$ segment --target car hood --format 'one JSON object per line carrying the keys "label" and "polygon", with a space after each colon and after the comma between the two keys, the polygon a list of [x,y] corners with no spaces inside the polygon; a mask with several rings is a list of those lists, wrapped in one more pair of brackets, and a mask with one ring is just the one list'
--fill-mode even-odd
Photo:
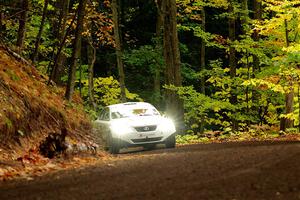
{"label": "car hood", "polygon": [[123,123],[130,126],[135,127],[146,126],[153,125],[157,125],[161,123],[164,118],[160,116],[138,116],[140,117],[135,117],[125,118],[117,119],[113,120],[113,122],[118,123]]}

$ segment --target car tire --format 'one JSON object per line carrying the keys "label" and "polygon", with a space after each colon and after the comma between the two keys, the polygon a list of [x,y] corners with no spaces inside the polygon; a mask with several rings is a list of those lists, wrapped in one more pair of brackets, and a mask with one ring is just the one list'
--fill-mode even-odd
{"label": "car tire", "polygon": [[119,140],[114,138],[113,139],[111,135],[110,134],[109,139],[108,143],[109,143],[108,149],[111,154],[118,154],[121,148],[120,143],[119,145]]}
{"label": "car tire", "polygon": [[166,148],[175,148],[176,144],[176,141],[175,134],[172,135],[168,138],[166,139],[165,144]]}

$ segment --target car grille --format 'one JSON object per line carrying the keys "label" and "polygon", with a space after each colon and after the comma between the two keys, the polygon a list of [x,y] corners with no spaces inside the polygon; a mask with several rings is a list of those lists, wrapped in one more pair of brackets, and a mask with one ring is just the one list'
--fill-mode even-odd
{"label": "car grille", "polygon": [[156,125],[151,125],[153,126],[146,126],[138,127],[134,127],[136,131],[140,132],[144,132],[155,131],[157,127]]}
{"label": "car grille", "polygon": [[147,142],[152,142],[159,141],[163,138],[161,137],[153,137],[155,138],[150,138],[136,139],[132,139],[132,142],[136,143]]}

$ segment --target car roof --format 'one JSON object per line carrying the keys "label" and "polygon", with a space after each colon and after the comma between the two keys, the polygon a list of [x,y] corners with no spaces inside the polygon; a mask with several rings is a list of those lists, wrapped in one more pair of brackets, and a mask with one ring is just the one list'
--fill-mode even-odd
{"label": "car roof", "polygon": [[125,103],[115,104],[107,106],[107,107],[112,108],[118,108],[133,107],[153,107],[150,103],[142,102],[127,102]]}

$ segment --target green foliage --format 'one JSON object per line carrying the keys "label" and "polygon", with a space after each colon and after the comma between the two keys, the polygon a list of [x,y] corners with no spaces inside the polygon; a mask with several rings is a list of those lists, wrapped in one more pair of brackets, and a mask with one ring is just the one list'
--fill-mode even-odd
{"label": "green foliage", "polygon": [[223,129],[230,126],[230,122],[226,119],[226,115],[230,114],[230,111],[234,111],[236,108],[227,101],[221,101],[211,98],[196,91],[192,86],[182,87],[169,86],[165,86],[166,89],[175,91],[179,96],[180,98],[184,100],[185,116],[185,120],[191,129],[192,132],[197,132],[199,129],[199,124],[204,121],[206,124],[211,125],[217,126],[223,128]]}
{"label": "green foliage", "polygon": [[50,61],[40,61],[37,66],[36,66],[39,71],[44,74],[47,74],[48,68],[48,64],[49,66]]}
{"label": "green foliage", "polygon": [[84,111],[85,109],[85,112],[89,115],[92,120],[96,120],[99,115],[98,111],[99,109],[98,110],[94,110],[94,108],[93,108],[88,105],[86,105]]}
{"label": "green foliage", "polygon": [[7,20],[3,22],[3,24],[6,28],[7,32],[6,30],[5,35],[6,37],[2,39],[9,44],[11,44],[11,45],[16,43],[17,39],[18,27],[18,23],[14,20]]}
{"label": "green foliage", "polygon": [[218,39],[219,35],[213,34],[204,31],[198,26],[195,27],[185,28],[185,30],[189,30],[188,29],[192,30],[195,36],[200,38],[205,41],[207,47],[212,47],[221,48],[219,49],[226,48],[223,45],[217,42],[217,37]]}
{"label": "green foliage", "polygon": [[[39,29],[40,28],[41,20],[42,17],[38,15],[33,15],[30,19],[29,23],[27,25],[26,37],[25,44],[25,49],[26,47],[27,51],[25,51],[25,54],[29,56],[33,51],[34,50],[34,46]],[[51,26],[49,21],[46,21],[44,27],[42,35],[41,40],[42,41],[39,47],[39,52],[43,57],[47,57],[52,51],[53,41],[50,36],[51,32]]]}
{"label": "green foliage", "polygon": [[[36,38],[37,35],[40,27],[42,15],[42,11],[44,4],[44,0],[33,0],[32,3],[34,11],[32,14],[29,10],[29,16],[28,21],[26,24],[26,34],[24,47],[25,51],[23,51],[23,55],[30,57],[29,56],[33,51]],[[52,28],[50,22],[51,21],[46,20],[43,31],[40,47],[39,48],[39,52],[44,56],[42,57],[47,57],[52,51],[53,41],[50,36],[51,34]],[[4,21],[6,29],[6,38],[5,38],[7,42],[13,45],[16,43],[18,30],[18,22],[16,19],[12,18],[7,18],[9,19]],[[53,10],[53,6],[49,5],[47,10]]]}
{"label": "green foliage", "polygon": [[[166,86],[166,89],[175,91],[184,101],[186,122],[189,128],[189,133],[198,133],[201,124],[205,124],[205,129],[220,130],[232,135],[232,119],[236,119],[239,124],[239,130],[235,132],[235,137],[246,138],[245,134],[239,135],[240,131],[249,130],[249,135],[264,136],[263,131],[251,130],[250,125],[273,125],[278,126],[281,118],[293,119],[296,126],[299,122],[300,102],[298,97],[300,92],[300,35],[300,17],[299,0],[287,1],[262,0],[262,19],[258,20],[251,19],[254,11],[244,9],[242,3],[238,1],[216,0],[176,0],[178,8],[177,18],[180,43],[181,63],[181,73],[184,87]],[[164,81],[165,65],[163,55],[163,45],[162,37],[158,37],[151,40],[155,34],[156,9],[154,1],[124,1],[122,5],[123,17],[122,24],[126,86],[135,93],[126,92],[127,98],[131,101],[141,101],[141,97],[154,104],[163,106],[163,92],[155,91]],[[115,66],[114,54],[112,34],[112,25],[109,7],[109,1],[99,2],[94,0],[89,3],[85,17],[80,64],[76,72],[76,90],[81,88],[82,96],[86,105],[86,111],[92,116],[96,115],[95,111],[89,108],[88,99],[88,66],[85,52],[87,43],[91,42],[97,50],[96,66],[104,66],[100,69],[95,69],[96,74],[117,74],[116,68],[107,66]],[[39,55],[37,69],[44,73],[49,73],[48,66],[58,49],[57,29],[52,26],[58,24],[58,15],[60,11],[56,1],[50,2],[39,49]],[[21,55],[28,58],[33,54],[34,45],[41,23],[44,0],[31,0],[26,32],[25,45]],[[112,77],[95,77],[94,81],[95,99],[97,104],[101,106],[120,102],[120,93],[119,82]],[[19,9],[1,6],[0,10],[3,15],[1,31],[1,35],[6,43],[12,46],[16,44],[19,22]],[[74,38],[76,20],[69,32],[63,53],[69,58],[72,53],[71,45]],[[233,42],[228,40],[228,17],[234,17],[236,21],[236,38]],[[230,67],[228,63],[228,58],[230,47],[235,49],[237,64],[236,74],[230,74]],[[285,114],[285,96],[290,91],[294,92],[293,106],[294,112]],[[200,65],[201,42],[205,42],[205,67],[199,71]],[[67,19],[67,27],[70,23],[79,2],[75,1],[71,5]],[[191,141],[198,140],[197,136],[177,137],[178,141]],[[6,72],[12,80],[18,81],[19,77],[15,73],[8,70]],[[205,95],[200,93],[200,78],[205,80]],[[206,29],[202,27],[202,13],[206,10]],[[235,105],[230,104],[232,95],[237,97]],[[233,7],[233,13],[228,13],[228,7],[229,2]],[[61,79],[66,82],[69,76],[65,76]],[[68,66],[70,60],[66,59],[65,65]],[[253,4],[249,4],[249,9],[253,8]],[[110,72],[102,70],[110,68]],[[154,80],[160,85],[154,85]]]}
{"label": "green foliage", "polygon": [[205,143],[210,141],[209,138],[205,137],[200,137],[196,135],[187,134],[185,135],[176,135],[176,143],[179,144],[186,144],[201,143]]}
{"label": "green foliage", "polygon": [[124,62],[126,66],[127,74],[127,86],[133,89],[133,91],[138,92],[141,97],[154,104],[159,106],[163,97],[161,95],[159,91],[153,91],[155,87],[154,82],[155,76],[159,85],[162,81],[163,75],[162,75],[165,67],[162,50],[159,39],[156,38],[152,40],[155,45],[144,45],[137,49],[133,49],[125,52],[124,57]]}
{"label": "green foliage", "polygon": [[282,135],[294,137],[300,134],[296,128],[289,128],[285,133],[270,129],[270,127],[262,126],[258,126],[256,127],[249,127],[249,130],[244,132],[237,131],[233,133],[233,132],[228,133],[224,132],[209,132],[203,136],[199,135],[192,134],[180,135],[176,135],[176,143],[180,145],[190,144],[203,143],[211,143],[223,141],[249,141],[258,140],[256,141],[265,140],[272,140],[276,138],[280,138]]}
{"label": "green foliage", "polygon": [[[101,106],[105,106],[107,105],[121,103],[121,98],[120,96],[121,94],[119,82],[111,76],[109,77],[105,77],[103,78],[99,77],[94,79],[94,91],[95,103]],[[137,94],[131,93],[126,89],[126,96],[129,101],[142,101],[142,100]],[[82,83],[83,83],[82,94],[83,97],[87,102],[88,98],[88,80],[83,80]]]}
{"label": "green foliage", "polygon": [[139,68],[145,67],[149,69],[149,72],[153,75],[155,74],[156,70],[162,71],[164,67],[164,60],[162,54],[162,52],[160,48],[156,48],[150,45],[144,45],[146,46],[142,46],[138,49],[134,49],[125,53],[124,58],[125,64]]}

